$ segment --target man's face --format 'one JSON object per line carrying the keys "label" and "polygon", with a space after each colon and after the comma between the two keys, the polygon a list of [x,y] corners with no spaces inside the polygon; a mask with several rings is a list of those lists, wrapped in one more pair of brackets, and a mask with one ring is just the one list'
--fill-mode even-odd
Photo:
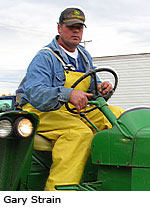
{"label": "man's face", "polygon": [[83,33],[83,25],[81,24],[75,24],[71,26],[67,26],[64,24],[60,25],[58,25],[59,38],[62,43],[63,44],[69,48],[69,47],[73,47],[73,46],[75,47],[81,42]]}

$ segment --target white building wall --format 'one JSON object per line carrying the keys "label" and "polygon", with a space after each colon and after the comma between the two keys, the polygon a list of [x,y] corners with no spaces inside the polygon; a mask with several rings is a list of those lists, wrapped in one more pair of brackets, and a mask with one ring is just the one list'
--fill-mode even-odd
{"label": "white building wall", "polygon": [[[150,106],[150,53],[146,53],[144,54],[125,55],[117,56],[99,57],[95,57],[93,58],[93,62],[96,67],[107,66],[111,67],[117,71],[119,79],[118,87],[109,102],[111,104],[119,105],[126,109],[128,108],[140,106]],[[108,78],[112,81],[112,77],[111,79],[107,73],[107,75],[101,74],[102,79],[105,80]]]}

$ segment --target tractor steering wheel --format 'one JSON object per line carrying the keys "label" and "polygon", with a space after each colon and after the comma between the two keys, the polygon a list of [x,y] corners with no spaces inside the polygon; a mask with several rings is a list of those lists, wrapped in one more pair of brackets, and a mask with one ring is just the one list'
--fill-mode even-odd
{"label": "tractor steering wheel", "polygon": [[[75,88],[80,82],[89,76],[93,76],[94,80],[94,84],[95,88],[94,93],[92,93],[93,95],[92,100],[96,100],[98,97],[102,97],[107,101],[113,94],[117,86],[118,82],[118,77],[116,73],[113,69],[105,67],[100,67],[102,68],[98,68],[94,70],[90,70],[90,71],[86,73],[75,82],[71,87],[71,88]],[[108,72],[112,74],[114,76],[115,82],[113,89],[105,95],[103,96],[102,96],[97,87],[98,84],[97,83],[96,73],[98,73],[99,72]],[[69,107],[69,103],[67,102],[66,101],[65,105],[68,111],[69,111],[74,114],[78,114],[76,110],[76,108],[71,108]],[[97,108],[98,107],[94,107],[94,108],[88,110],[83,113],[85,113],[89,112]]]}

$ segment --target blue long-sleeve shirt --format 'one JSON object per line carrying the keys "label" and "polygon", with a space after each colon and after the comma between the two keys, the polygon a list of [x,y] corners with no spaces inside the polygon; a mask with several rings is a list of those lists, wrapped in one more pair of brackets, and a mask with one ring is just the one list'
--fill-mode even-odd
{"label": "blue long-sleeve shirt", "polygon": [[[23,93],[20,105],[22,106],[28,102],[32,105],[37,109],[41,111],[47,111],[56,110],[60,108],[64,102],[68,102],[69,100],[70,93],[73,89],[64,87],[65,80],[65,76],[64,69],[60,61],[56,57],[53,53],[45,49],[41,49],[33,59],[28,68],[26,75],[26,79],[22,87]],[[89,53],[85,50],[83,46],[79,45],[77,47],[79,52],[80,60],[79,65],[79,69],[81,69],[85,72],[89,71],[90,69],[94,69],[92,62],[92,59]],[[66,64],[70,63],[69,59],[66,53],[62,49],[59,45],[57,41],[57,35],[49,45],[45,46],[50,48],[61,57]],[[94,83],[92,79],[89,91],[94,89]]]}

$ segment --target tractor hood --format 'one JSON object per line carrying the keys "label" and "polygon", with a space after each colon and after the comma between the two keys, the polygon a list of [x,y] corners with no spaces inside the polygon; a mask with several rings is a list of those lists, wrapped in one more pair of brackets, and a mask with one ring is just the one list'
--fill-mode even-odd
{"label": "tractor hood", "polygon": [[91,149],[92,153],[92,163],[100,165],[116,165],[120,166],[141,167],[150,167],[150,108],[136,108],[127,111],[121,115],[117,121],[117,124],[113,125],[112,129],[108,129],[100,132],[96,134],[93,140]]}

